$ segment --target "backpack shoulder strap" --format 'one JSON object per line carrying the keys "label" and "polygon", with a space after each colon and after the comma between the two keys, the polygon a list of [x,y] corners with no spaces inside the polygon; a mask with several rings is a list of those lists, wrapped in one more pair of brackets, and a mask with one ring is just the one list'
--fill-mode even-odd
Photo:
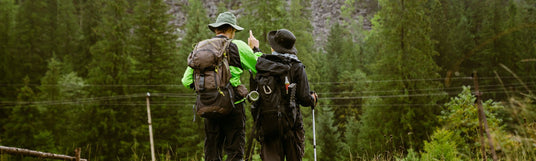
{"label": "backpack shoulder strap", "polygon": [[220,52],[225,55],[223,56],[226,57],[230,57],[227,55],[230,51],[229,49],[230,43],[231,43],[233,39],[224,38],[226,39],[226,41],[224,47],[222,48]]}

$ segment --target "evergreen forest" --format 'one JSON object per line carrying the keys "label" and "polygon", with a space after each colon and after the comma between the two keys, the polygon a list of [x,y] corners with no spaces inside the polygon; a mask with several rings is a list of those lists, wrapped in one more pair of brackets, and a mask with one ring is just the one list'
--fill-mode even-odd
{"label": "evergreen forest", "polygon": [[[217,12],[232,11],[244,31],[236,33],[235,39],[247,42],[250,29],[260,42],[260,50],[267,54],[271,52],[265,35],[270,31],[285,28],[295,33],[298,56],[305,66],[311,88],[319,94],[319,102],[315,110],[316,140],[318,161],[335,160],[477,160],[497,158],[501,160],[534,160],[536,156],[536,41],[536,0],[332,0],[343,4],[333,10],[341,16],[326,19],[327,37],[319,42],[311,21],[315,18],[311,11],[316,5],[307,0],[220,0],[212,6]],[[157,160],[176,161],[203,161],[204,126],[203,119],[194,115],[195,92],[181,85],[181,79],[187,66],[187,57],[197,42],[215,36],[206,25],[215,21],[217,15],[210,15],[204,1],[189,0],[0,0],[0,145],[73,156],[75,148],[81,148],[81,157],[94,161],[129,160],[151,160],[147,106],[150,99],[154,146]],[[313,124],[311,108],[301,107],[306,130],[305,153],[303,160],[313,161]],[[0,161],[24,160],[29,161],[45,159],[10,154],[0,151]],[[181,6],[185,21],[180,26],[173,23],[178,17],[170,13],[172,6]],[[246,107],[246,135],[249,139],[253,123],[252,115]],[[254,141],[253,160],[260,160],[258,143]],[[242,83],[249,87],[249,73],[243,72]],[[365,16],[358,14],[364,6],[372,13]],[[486,131],[481,128],[480,118],[487,118]]]}

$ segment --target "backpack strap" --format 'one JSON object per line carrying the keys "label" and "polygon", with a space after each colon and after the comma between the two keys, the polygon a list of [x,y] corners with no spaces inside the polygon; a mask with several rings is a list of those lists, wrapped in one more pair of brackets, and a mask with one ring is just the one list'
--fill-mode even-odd
{"label": "backpack strap", "polygon": [[[232,40],[232,39],[225,38],[225,44],[223,48],[221,49],[220,53],[223,54],[224,59],[228,59],[227,60],[229,64],[229,59],[226,51],[229,51],[229,46]],[[219,62],[217,66],[216,66],[214,71],[215,79],[216,84],[215,85],[220,94],[222,94],[224,96],[223,92],[221,90],[218,85],[218,74],[216,73],[220,72],[218,70],[219,66],[223,65],[223,59],[220,61]],[[226,87],[227,88],[229,88],[230,82],[230,80]],[[228,95],[231,95],[231,100],[233,100],[232,97],[231,91],[229,91],[230,94]],[[234,108],[234,103],[233,106]]]}
{"label": "backpack strap", "polygon": [[229,93],[229,95],[233,109],[237,107],[235,107],[234,99],[232,93],[233,92],[232,87],[230,83],[228,83],[226,87]]}
{"label": "backpack strap", "polygon": [[199,82],[200,80],[199,85],[199,90],[197,91],[202,91],[206,88],[204,88],[205,81],[205,77],[204,72],[199,72],[200,77]]}
{"label": "backpack strap", "polygon": [[[226,55],[228,54],[230,50],[229,51],[229,46],[233,39],[224,38],[228,41],[226,41],[224,47],[221,52],[221,53],[225,55],[223,56],[228,58],[230,56]],[[228,60],[229,62],[229,59]]]}

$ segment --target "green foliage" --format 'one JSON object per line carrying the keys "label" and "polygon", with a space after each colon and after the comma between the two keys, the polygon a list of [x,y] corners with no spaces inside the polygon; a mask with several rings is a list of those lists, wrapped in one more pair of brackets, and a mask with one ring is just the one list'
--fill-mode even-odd
{"label": "green foliage", "polygon": [[104,1],[102,0],[85,0],[80,2],[77,7],[79,8],[80,25],[82,36],[82,38],[79,43],[81,52],[75,57],[71,58],[73,65],[74,71],[78,72],[81,76],[86,77],[88,74],[90,68],[88,68],[89,63],[91,63],[92,57],[90,49],[98,40],[98,32],[97,28],[102,22],[101,20],[103,15]]}
{"label": "green foliage", "polygon": [[[242,8],[247,8],[245,11],[246,16],[244,18],[240,18],[238,25],[239,25],[245,28],[245,31],[252,30],[253,33],[259,41],[260,45],[260,49],[265,53],[271,53],[270,47],[267,41],[266,36],[269,31],[285,28],[289,28],[291,26],[285,24],[289,24],[289,16],[283,1],[265,0],[252,1],[246,0],[242,0],[243,5]],[[249,36],[249,32],[238,32],[237,35],[237,39],[245,40]]]}
{"label": "green foliage", "polygon": [[507,160],[531,160],[527,158],[533,158],[536,156],[536,152],[534,150],[534,146],[536,142],[536,122],[533,120],[536,120],[536,114],[534,103],[533,105],[534,99],[524,98],[511,98],[508,102],[509,104],[505,107],[506,115],[507,116],[503,116],[507,131],[509,131],[515,135],[510,138],[516,140],[514,143],[503,147]]}
{"label": "green foliage", "polygon": [[[78,16],[76,14],[76,9],[73,1],[58,1],[56,8],[55,25],[55,29],[53,37],[54,41],[54,48],[53,53],[61,59],[65,58],[68,59],[77,59],[75,58],[80,55],[76,54],[80,52],[79,44],[81,37],[82,39]],[[71,66],[78,68],[77,64],[67,64]],[[72,61],[67,61],[70,63]]]}
{"label": "green foliage", "polygon": [[360,149],[358,142],[358,137],[360,125],[359,121],[354,117],[346,117],[347,119],[347,124],[345,132],[344,142],[343,143],[345,144],[344,149],[340,149],[342,150],[341,155],[344,157],[349,157],[342,160],[353,160],[357,159],[358,155],[359,147]]}
{"label": "green foliage", "polygon": [[457,145],[460,140],[454,132],[443,129],[438,129],[432,134],[430,142],[425,141],[424,146],[424,153],[422,153],[421,159],[426,160],[438,160],[453,161],[462,160],[458,156]]}
{"label": "green foliage", "polygon": [[44,77],[41,78],[41,82],[42,86],[41,85],[40,89],[42,96],[41,96],[43,100],[59,100],[60,91],[57,85],[59,80],[62,73],[62,63],[57,60],[57,58],[53,57],[49,60],[48,65],[48,69]]}
{"label": "green foliage", "polygon": [[[16,57],[16,55],[11,53],[16,51],[13,46],[15,44],[14,41],[15,35],[13,34],[15,30],[16,14],[17,7],[14,3],[14,0],[0,0],[0,22],[2,22],[2,25],[0,25],[0,52],[3,54],[0,54],[0,71],[4,75],[0,78],[0,82],[5,83],[15,82],[15,80],[9,78],[13,78],[19,73],[10,72],[14,69],[9,68],[16,63],[12,63]],[[6,100],[15,98],[16,94],[11,91],[15,91],[15,88],[12,87],[0,86],[0,94],[2,97],[0,100]],[[0,114],[0,118],[4,115]],[[6,116],[2,117],[5,118]]]}
{"label": "green foliage", "polygon": [[[126,90],[120,86],[129,83],[128,74],[132,69],[132,61],[130,56],[129,43],[128,45],[130,19],[127,13],[128,7],[128,3],[124,0],[119,1],[106,1],[104,6],[103,13],[102,22],[96,29],[99,36],[98,40],[90,49],[93,58],[90,66],[88,83],[93,84],[102,84],[121,85],[110,89],[105,86],[96,86],[90,89],[89,94],[93,96],[110,96],[125,95]],[[135,144],[136,126],[143,124],[143,121],[135,118],[142,117],[145,112],[142,108],[123,108],[119,105],[105,105],[108,104],[121,104],[126,102],[119,100],[110,100],[108,101],[103,101],[89,109],[88,113],[88,117],[91,123],[85,125],[88,131],[88,137],[84,143],[95,147],[90,151],[100,154],[96,159],[101,160],[109,160],[113,158],[127,158],[133,150],[120,148],[125,146],[130,147]],[[102,137],[116,141],[112,143],[101,139]]]}
{"label": "green foliage", "polygon": [[[461,86],[465,82],[452,79],[456,76],[469,76],[474,70],[478,71],[480,76],[496,76],[496,74],[503,77],[511,74],[496,65],[500,63],[503,64],[520,73],[534,73],[535,63],[520,63],[521,60],[528,59],[534,55],[534,34],[535,30],[534,25],[526,25],[529,24],[534,24],[534,16],[526,12],[531,12],[534,5],[526,5],[534,2],[530,1],[516,2],[517,1],[477,0],[469,0],[462,3],[458,1],[444,0],[432,1],[428,4],[432,10],[431,14],[432,20],[432,38],[437,41],[434,48],[441,54],[434,58],[438,65],[442,68],[441,72],[446,78],[445,86]],[[503,79],[504,84],[510,88],[520,88],[509,84],[518,83],[513,79]],[[497,84],[502,83],[495,79],[490,79],[486,80],[482,80],[480,84]],[[502,100],[508,97],[506,93],[491,93],[496,98]],[[521,78],[525,81],[531,81],[531,78]]]}
{"label": "green foliage", "polygon": [[[479,136],[478,131],[479,127],[478,112],[475,102],[476,98],[471,93],[469,87],[464,87],[463,91],[456,97],[451,98],[449,102],[444,105],[447,107],[442,113],[439,119],[444,128],[449,131],[453,131],[456,136],[460,136],[461,141],[459,145],[457,145],[458,150],[462,155],[462,159],[466,159],[478,157],[478,155],[476,155],[479,151],[480,146],[484,146],[479,141]],[[507,135],[503,130],[502,123],[502,119],[498,117],[498,113],[505,108],[500,103],[490,100],[486,100],[482,105],[484,109],[489,129],[489,131],[496,141],[494,143],[495,147],[507,146],[508,144],[512,144],[511,141]]]}
{"label": "green foliage", "polygon": [[[173,18],[167,12],[169,8],[165,2],[158,0],[137,2],[134,9],[133,24],[134,28],[130,44],[132,44],[131,54],[132,72],[128,72],[129,83],[148,85],[148,86],[133,88],[127,88],[129,93],[161,93],[173,90],[169,85],[179,82],[182,68],[177,68],[183,66],[185,59],[179,59],[184,53],[178,55],[176,51],[177,36],[174,32],[174,27],[168,23]],[[155,147],[159,152],[161,157],[167,157],[170,159],[187,159],[186,153],[198,151],[199,148],[193,148],[199,139],[193,139],[189,136],[190,142],[183,142],[182,138],[173,135],[186,136],[193,133],[194,137],[202,133],[198,128],[186,125],[191,121],[184,121],[191,119],[192,113],[189,106],[181,107],[178,111],[176,106],[166,103],[169,102],[187,101],[194,102],[190,99],[166,98],[152,97],[151,102],[162,105],[152,109],[153,123],[153,130],[155,134]],[[147,132],[147,126],[141,126],[135,130],[134,137],[136,150],[134,153],[134,159],[144,160],[142,156],[149,156],[150,145],[146,141],[149,136]],[[190,145],[188,150],[182,149],[177,145],[189,145],[192,141],[194,145]],[[148,116],[140,115],[137,120],[143,120]],[[168,128],[180,125],[179,128]],[[182,153],[174,153],[177,150]]]}
{"label": "green foliage", "polygon": [[202,5],[200,1],[194,0],[190,0],[188,4],[188,8],[187,17],[189,23],[186,23],[183,29],[186,33],[179,42],[180,43],[179,48],[179,53],[177,58],[178,60],[179,73],[183,73],[187,66],[187,58],[190,53],[193,49],[196,43],[202,40],[207,39],[213,36],[213,34],[207,25],[212,22],[210,22],[205,9]]}
{"label": "green foliage", "polygon": [[[326,46],[314,46],[312,1],[299,0],[281,1],[270,0],[252,1],[218,0],[218,12],[233,11],[245,31],[237,33],[235,39],[246,40],[250,29],[259,40],[263,53],[271,53],[266,38],[267,31],[286,28],[297,36],[298,57],[305,64],[311,88],[320,94],[320,102],[317,113],[317,149],[321,160],[392,160],[399,158],[406,160],[478,159],[480,145],[477,128],[478,124],[474,99],[468,87],[450,100],[443,99],[444,93],[458,93],[461,86],[473,83],[462,78],[475,70],[479,72],[481,89],[490,100],[483,102],[493,143],[501,160],[530,160],[535,158],[536,129],[534,99],[536,40],[536,0],[465,0],[461,2],[453,0],[414,1],[402,0],[350,0],[325,3],[334,15],[341,14],[331,27]],[[192,91],[181,86],[179,80],[186,66],[186,58],[196,43],[214,35],[207,27],[217,16],[207,14],[206,2],[191,0],[187,3],[153,0],[120,0],[116,1],[94,0],[67,1],[51,0],[0,0],[0,137],[0,144],[62,154],[72,155],[74,147],[82,147],[82,157],[92,160],[147,160],[150,154],[145,93],[151,92],[152,123],[157,159],[162,160],[203,160],[203,123],[199,117],[192,123],[194,95]],[[304,160],[313,160],[313,139],[311,112],[302,108],[307,139]],[[170,25],[177,11],[188,14],[183,26]],[[40,160],[34,158],[1,154],[0,160]],[[363,29],[371,18],[373,22],[372,29]],[[252,122],[248,115],[248,132]],[[180,8],[170,10],[169,4]],[[511,70],[507,70],[497,64],[502,64]]]}
{"label": "green foliage", "polygon": [[[311,11],[307,7],[311,5],[308,1],[302,0],[292,0],[290,4],[289,19],[291,19],[294,25],[286,26],[282,27],[289,29],[297,38],[295,46],[298,51],[298,56],[301,61],[306,65],[306,73],[307,71],[309,81],[318,80],[320,76],[319,76],[317,71],[323,67],[321,63],[317,57],[320,53],[314,52],[314,44],[312,32],[313,28],[309,21],[311,17]],[[261,35],[257,33],[254,33],[258,39],[264,39],[265,35]],[[268,53],[268,51],[264,51],[264,53]]]}
{"label": "green foliage", "polygon": [[[42,126],[41,122],[32,120],[37,120],[41,116],[38,108],[34,106],[27,106],[19,105],[11,109],[11,113],[9,114],[8,118],[2,126],[5,131],[1,136],[3,138],[14,138],[12,139],[3,139],[1,144],[9,145],[13,145],[24,148],[30,147],[37,148],[42,148],[43,144],[34,141],[35,137],[39,135],[38,129]],[[30,102],[35,100],[36,96],[35,92],[28,86],[30,81],[28,76],[23,79],[24,86],[18,89],[17,101],[24,102]]]}
{"label": "green foliage", "polygon": [[[212,23],[207,15],[206,10],[201,3],[201,2],[193,0],[189,0],[188,7],[187,18],[189,23],[185,24],[184,30],[186,31],[186,35],[182,38],[181,45],[183,52],[181,52],[181,55],[187,55],[183,57],[186,58],[193,49],[196,43],[202,40],[210,38],[213,34],[211,30],[208,27],[208,23]],[[183,60],[185,59],[180,59]]]}
{"label": "green foliage", "polygon": [[[439,114],[439,108],[430,105],[437,104],[442,98],[441,83],[428,78],[439,78],[439,68],[431,58],[438,54],[432,47],[433,42],[430,38],[431,28],[429,14],[423,1],[387,1],[379,1],[382,8],[377,14],[373,21],[374,31],[369,39],[374,47],[374,54],[380,55],[371,67],[373,75],[368,78],[375,80],[387,80],[375,82],[369,89],[373,91],[389,91],[382,94],[394,95],[402,97],[382,97],[380,93],[376,98],[365,100],[364,112],[362,118],[363,124],[360,135],[360,144],[368,153],[378,153],[387,150],[394,150],[398,147],[421,149],[423,141],[437,123],[435,115]],[[426,94],[416,99],[415,94]],[[382,104],[387,106],[379,107],[373,105]]]}
{"label": "green foliage", "polygon": [[418,152],[416,152],[412,149],[410,149],[409,148],[408,153],[405,158],[399,160],[402,161],[419,161],[420,159],[418,155]]}
{"label": "green foliage", "polygon": [[39,79],[46,71],[46,60],[51,57],[54,49],[54,41],[53,36],[55,25],[54,13],[56,4],[55,1],[49,0],[45,0],[43,1],[23,1],[18,8],[16,17],[17,21],[15,24],[14,41],[13,58],[9,64],[12,66],[18,66],[15,71],[10,71],[11,80],[22,80],[24,76],[29,76],[30,80],[35,81],[31,83],[37,83]]}
{"label": "green foliage", "polygon": [[[129,30],[128,26],[130,21],[126,12],[128,8],[126,6],[127,4],[125,0],[121,1],[105,2],[104,15],[107,15],[102,18],[102,24],[97,27],[96,29],[99,34],[99,40],[92,46],[90,50],[93,56],[92,63],[89,65],[92,67],[89,72],[90,81],[93,83],[102,84],[119,84],[126,81],[128,72],[130,71],[131,65],[128,48],[129,47],[127,43]],[[98,90],[94,92],[103,92]]]}
{"label": "green foliage", "polygon": [[[363,66],[355,65],[353,63],[362,64],[360,50],[359,46],[355,45],[354,40],[350,37],[344,35],[354,35],[344,29],[344,26],[337,24],[331,28],[331,31],[325,49],[328,53],[324,56],[330,61],[323,62],[326,70],[323,74],[322,81],[327,82],[334,82],[335,79],[337,83],[329,83],[322,85],[328,89],[321,89],[326,92],[321,94],[326,97],[335,97],[330,102],[329,106],[335,107],[334,109],[336,125],[340,128],[338,132],[343,133],[344,131],[347,117],[356,117],[358,118],[362,111],[361,106],[362,108],[363,99],[359,98],[355,99],[350,98],[359,95],[363,95],[363,91],[367,88],[367,76],[363,71],[362,73]],[[340,62],[338,63],[330,63],[332,62]]]}
{"label": "green foliage", "polygon": [[334,126],[335,123],[333,117],[333,113],[331,108],[327,107],[322,109],[322,112],[318,119],[317,124],[318,127],[317,132],[317,147],[319,160],[340,160],[340,153],[342,153],[340,143],[340,136],[337,131],[337,126]]}
{"label": "green foliage", "polygon": [[[138,2],[134,10],[135,14],[133,19],[134,32],[131,40],[132,50],[130,54],[132,56],[133,64],[133,72],[130,72],[129,78],[133,80],[132,82],[136,84],[156,85],[161,84],[172,84],[179,81],[177,75],[180,75],[176,66],[178,63],[178,57],[175,46],[169,44],[175,44],[177,37],[174,33],[174,28],[168,22],[173,18],[167,12],[169,8],[163,1],[157,0],[147,2],[143,1]],[[133,93],[144,92],[149,92],[164,91],[165,87],[159,89],[154,87],[150,90],[141,88],[132,91]]]}

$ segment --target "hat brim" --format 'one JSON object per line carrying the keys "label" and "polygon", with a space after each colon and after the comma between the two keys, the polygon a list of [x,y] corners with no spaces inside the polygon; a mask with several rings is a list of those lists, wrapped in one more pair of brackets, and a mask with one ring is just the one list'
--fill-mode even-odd
{"label": "hat brim", "polygon": [[227,23],[223,23],[219,22],[221,23],[216,23],[208,24],[209,29],[214,32],[215,29],[223,25],[227,24],[231,26],[232,27],[238,31],[236,32],[242,31],[243,29],[243,28],[237,25],[235,25]]}
{"label": "hat brim", "polygon": [[293,54],[297,54],[297,48],[296,50],[295,45],[290,49],[288,49],[282,46],[275,41],[275,35],[277,31],[270,31],[268,34],[267,38],[270,45],[273,50],[279,53],[286,53]]}

